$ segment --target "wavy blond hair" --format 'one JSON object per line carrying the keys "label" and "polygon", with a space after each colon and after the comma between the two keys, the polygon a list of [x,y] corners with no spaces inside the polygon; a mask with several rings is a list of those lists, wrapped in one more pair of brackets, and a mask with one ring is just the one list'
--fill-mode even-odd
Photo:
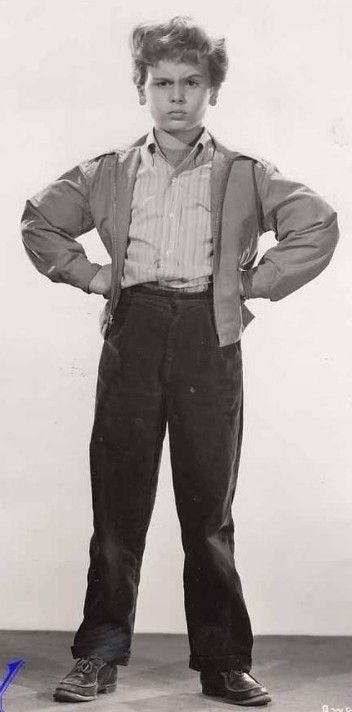
{"label": "wavy blond hair", "polygon": [[195,23],[190,16],[175,16],[169,21],[159,24],[153,24],[141,23],[134,27],[130,35],[129,42],[132,56],[133,66],[132,78],[137,87],[143,87],[147,79],[148,66],[155,66],[161,59],[171,59],[192,64],[199,63],[201,59],[206,58],[208,62],[208,67],[212,88],[218,89],[225,79],[228,66],[228,56],[226,50],[224,38],[217,39],[209,36],[204,29]]}

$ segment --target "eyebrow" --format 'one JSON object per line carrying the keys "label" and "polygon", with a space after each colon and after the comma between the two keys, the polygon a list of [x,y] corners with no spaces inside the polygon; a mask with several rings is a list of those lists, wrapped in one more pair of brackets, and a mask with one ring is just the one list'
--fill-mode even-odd
{"label": "eyebrow", "polygon": [[[198,73],[193,73],[182,78],[184,79],[188,79],[197,77],[198,78],[203,78],[203,75]],[[155,76],[152,78],[155,80],[160,80],[173,81],[173,79],[171,77]]]}

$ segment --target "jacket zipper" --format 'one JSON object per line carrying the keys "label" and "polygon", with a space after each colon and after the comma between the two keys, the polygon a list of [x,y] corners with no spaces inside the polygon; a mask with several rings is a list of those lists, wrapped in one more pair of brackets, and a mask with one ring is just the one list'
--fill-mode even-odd
{"label": "jacket zipper", "polygon": [[112,195],[113,213],[113,224],[112,247],[111,253],[112,261],[112,274],[111,293],[110,306],[104,338],[107,339],[113,323],[115,306],[117,271],[117,240],[118,238],[116,226],[117,202],[117,171],[119,167],[118,164],[118,154],[116,154],[116,163],[113,181]]}

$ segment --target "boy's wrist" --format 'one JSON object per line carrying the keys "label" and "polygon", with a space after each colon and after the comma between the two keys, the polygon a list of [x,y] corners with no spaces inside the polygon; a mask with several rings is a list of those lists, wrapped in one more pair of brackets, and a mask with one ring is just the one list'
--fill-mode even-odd
{"label": "boy's wrist", "polygon": [[100,271],[102,266],[100,265],[95,265],[97,268],[94,273],[92,275],[87,288],[87,293],[89,294],[94,293],[94,289],[92,289],[92,283],[94,287],[94,281],[96,277],[96,276]]}
{"label": "boy's wrist", "polygon": [[82,290],[88,294],[90,294],[90,285],[94,277],[101,268],[101,265],[95,263],[91,263],[87,260],[82,260],[82,264],[80,264],[79,279],[79,283],[74,286],[79,286]]}
{"label": "boy's wrist", "polygon": [[110,295],[112,276],[112,268],[111,263],[99,267],[100,268],[93,277],[89,284],[89,293],[93,293],[105,296],[107,299]]}

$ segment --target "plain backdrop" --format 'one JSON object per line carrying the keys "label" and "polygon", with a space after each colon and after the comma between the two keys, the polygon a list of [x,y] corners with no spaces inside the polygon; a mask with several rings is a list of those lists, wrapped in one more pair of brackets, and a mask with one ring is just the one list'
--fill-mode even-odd
{"label": "plain backdrop", "polygon": [[[190,14],[216,36],[226,36],[231,65],[216,108],[209,107],[205,125],[229,148],[250,151],[275,163],[285,175],[301,180],[320,193],[338,210],[341,238],[331,263],[318,278],[281,301],[251,300],[247,303],[256,316],[242,336],[245,390],[245,431],[235,504],[236,560],[255,634],[302,634],[351,635],[352,556],[351,551],[352,458],[351,313],[352,47],[350,37],[352,14],[350,0],[225,0],[205,4],[199,0],[151,0],[146,4],[118,0],[4,1],[0,2],[1,94],[1,287],[1,540],[2,566],[0,628],[75,630],[81,622],[92,522],[88,446],[93,417],[97,368],[102,345],[97,318],[105,300],[68,286],[54,284],[34,270],[22,246],[19,223],[25,200],[78,162],[137,139],[152,127],[147,108],[139,106],[132,76],[127,36],[136,22],[163,21],[177,14]],[[137,610],[136,631],[185,633],[182,580],[183,553],[172,491],[168,441],[165,437],[157,500],[147,540]],[[91,261],[109,261],[95,231],[80,238]],[[262,236],[259,256],[275,242],[273,235]]]}

